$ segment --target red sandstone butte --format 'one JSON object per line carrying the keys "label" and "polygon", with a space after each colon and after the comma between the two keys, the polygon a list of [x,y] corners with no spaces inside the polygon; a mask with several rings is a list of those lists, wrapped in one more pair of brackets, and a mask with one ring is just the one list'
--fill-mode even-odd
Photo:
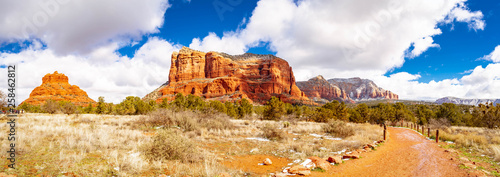
{"label": "red sandstone butte", "polygon": [[214,52],[205,53],[184,47],[178,52],[173,52],[171,59],[171,65],[168,82],[144,97],[143,100],[155,100],[160,103],[164,98],[172,101],[177,93],[181,93],[185,95],[191,94],[212,100],[229,101],[236,101],[243,98],[247,98],[256,103],[264,103],[274,96],[279,97],[282,101],[291,103],[306,102],[309,100],[306,96],[296,85],[294,76],[292,70],[287,61],[272,55],[260,55],[247,53],[242,55],[229,55],[224,53]]}
{"label": "red sandstone butte", "polygon": [[70,85],[68,81],[69,80],[67,76],[56,71],[52,74],[46,74],[42,79],[42,84],[34,89],[31,93],[29,98],[22,103],[27,103],[33,105],[43,105],[47,100],[62,101],[69,101],[78,106],[86,106],[90,103],[95,104],[95,101],[88,97],[87,93],[75,85]]}

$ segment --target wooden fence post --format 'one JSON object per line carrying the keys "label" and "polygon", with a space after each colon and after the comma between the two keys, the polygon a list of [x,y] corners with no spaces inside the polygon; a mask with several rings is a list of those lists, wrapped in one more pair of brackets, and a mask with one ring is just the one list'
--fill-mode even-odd
{"label": "wooden fence post", "polygon": [[439,143],[439,130],[436,130],[436,143]]}
{"label": "wooden fence post", "polygon": [[384,142],[386,140],[387,128],[385,124],[384,125],[384,130],[383,134]]}

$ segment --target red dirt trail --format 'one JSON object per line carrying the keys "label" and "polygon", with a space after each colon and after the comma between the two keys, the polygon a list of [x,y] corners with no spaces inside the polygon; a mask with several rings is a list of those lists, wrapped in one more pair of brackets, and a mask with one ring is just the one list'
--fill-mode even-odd
{"label": "red dirt trail", "polygon": [[[435,142],[427,139],[413,130],[405,128],[398,128],[388,127],[388,140],[380,146],[374,151],[362,153],[360,159],[349,160],[342,164],[334,166],[328,171],[324,172],[319,172],[313,171],[310,176],[315,177],[347,176],[348,177],[460,177],[469,176],[466,171],[458,167],[459,161],[451,160],[452,157],[456,159],[456,155],[444,152],[444,148],[439,147]],[[260,175],[267,175],[270,173],[280,172],[291,160],[284,158],[279,158],[271,156],[259,155],[250,155],[242,157],[233,157],[234,160],[228,161],[222,164],[233,169],[238,169]],[[271,158],[273,165],[268,167],[256,165],[262,162],[266,158]]]}
{"label": "red dirt trail", "polygon": [[426,139],[421,135],[412,130],[404,128],[394,128],[388,127],[388,140],[380,147],[375,151],[367,153],[361,154],[362,159],[350,160],[343,164],[336,166],[329,171],[325,172],[313,172],[311,176],[358,176],[369,177],[396,176],[437,177],[441,176],[446,177],[455,177],[468,176],[468,173],[458,167],[459,162],[451,160],[452,155],[447,153],[434,142]]}

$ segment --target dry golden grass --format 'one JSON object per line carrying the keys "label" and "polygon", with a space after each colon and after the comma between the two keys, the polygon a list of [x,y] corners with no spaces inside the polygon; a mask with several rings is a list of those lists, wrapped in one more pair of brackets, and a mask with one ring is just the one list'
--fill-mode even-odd
{"label": "dry golden grass", "polygon": [[[0,167],[1,171],[22,176],[30,176],[43,175],[60,176],[70,172],[80,176],[157,176],[161,174],[167,174],[171,176],[215,176],[223,172],[228,172],[233,176],[244,176],[245,172],[234,169],[227,169],[220,161],[235,155],[265,154],[293,159],[304,159],[310,156],[326,157],[342,150],[352,150],[360,148],[365,144],[382,139],[382,128],[376,125],[347,123],[347,126],[352,127],[354,134],[341,139],[335,135],[322,132],[323,123],[305,122],[295,122],[288,124],[283,122],[271,121],[243,120],[229,120],[227,116],[188,112],[181,112],[177,113],[163,110],[152,115],[146,116],[81,115],[74,115],[24,114],[17,121],[17,161],[15,170],[6,168],[6,162]],[[171,147],[166,146],[161,148],[174,150],[180,154],[179,158],[150,158],[156,156],[166,157],[165,153],[174,154],[170,151],[154,152],[150,147],[160,147],[168,142],[169,138],[159,138],[164,129],[176,129],[178,133],[171,141],[177,142],[179,146]],[[246,138],[264,138],[265,131],[272,131],[280,131],[279,137],[286,137],[279,141],[262,141],[252,140]],[[8,142],[6,136],[0,136],[1,149],[7,152]],[[0,119],[3,123],[0,128],[3,133],[9,131],[5,119]],[[180,138],[187,141],[177,141],[176,138]],[[266,125],[273,128],[267,130]]]}
{"label": "dry golden grass", "polygon": [[490,145],[490,150],[491,148],[492,155],[495,161],[500,161],[500,146],[498,145]]}
{"label": "dry golden grass", "polygon": [[341,137],[343,138],[353,136],[355,131],[353,127],[342,121],[334,120],[336,121],[330,121],[322,126],[324,132],[329,133],[335,136]]}
{"label": "dry golden grass", "polygon": [[454,142],[455,147],[459,148],[463,148],[483,154],[487,154],[496,161],[500,161],[500,130],[474,127],[458,127],[455,126],[451,127],[442,127],[440,133],[440,140],[450,141]]}

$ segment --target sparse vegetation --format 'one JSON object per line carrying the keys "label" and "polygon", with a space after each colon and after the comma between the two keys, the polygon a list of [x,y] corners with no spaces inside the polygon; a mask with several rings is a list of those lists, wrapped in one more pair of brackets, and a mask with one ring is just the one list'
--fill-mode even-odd
{"label": "sparse vegetation", "polygon": [[147,159],[152,161],[169,160],[180,160],[184,162],[197,162],[203,159],[197,152],[197,148],[196,144],[185,137],[177,130],[168,130],[158,130],[157,134],[152,137],[150,142],[144,144],[140,148],[146,158]]}
{"label": "sparse vegetation", "polygon": [[283,140],[287,138],[287,134],[280,128],[274,125],[267,123],[269,124],[265,124],[265,125],[262,129],[263,133],[263,137],[267,138],[267,139],[279,141],[279,140]]}
{"label": "sparse vegetation", "polygon": [[355,134],[355,131],[353,127],[342,121],[335,120],[331,120],[333,121],[330,121],[322,127],[324,132],[329,133],[337,137],[341,137],[343,138],[347,137],[352,136]]}
{"label": "sparse vegetation", "polygon": [[51,114],[53,114],[57,112],[58,110],[59,112],[59,106],[57,102],[52,100],[47,100],[45,104],[44,105],[43,104],[41,109],[45,112]]}
{"label": "sparse vegetation", "polygon": [[[52,114],[26,114],[27,118],[20,119],[29,129],[19,127],[26,131],[19,135],[20,141],[19,151],[21,155],[40,157],[35,159],[19,159],[20,169],[8,173],[35,175],[42,173],[56,175],[66,170],[82,176],[100,176],[104,175],[133,176],[144,174],[168,174],[172,176],[214,176],[224,171],[239,175],[243,174],[229,170],[220,164],[221,157],[240,155],[255,154],[254,148],[260,153],[292,159],[303,159],[309,156],[324,156],[347,149],[358,149],[381,138],[383,129],[376,124],[389,124],[402,121],[424,125],[433,129],[439,128],[442,132],[440,138],[454,142],[454,148],[486,154],[494,160],[499,160],[500,133],[493,129],[454,127],[460,125],[487,127],[497,127],[498,107],[490,105],[470,106],[459,106],[451,104],[435,105],[413,105],[380,103],[376,105],[359,104],[355,105],[334,101],[319,107],[314,107],[284,103],[279,99],[274,97],[265,105],[252,105],[246,98],[234,103],[211,100],[207,102],[197,96],[177,94],[174,101],[157,103],[153,100],[145,102],[138,97],[129,96],[119,104],[106,103],[101,96],[96,105],[76,106],[71,103],[50,101],[41,106],[22,104],[18,108],[30,112],[43,112]],[[29,172],[27,161],[48,162],[63,164],[58,168],[45,168],[38,173]],[[165,145],[169,138],[182,143]],[[273,141],[261,141],[260,136]],[[48,129],[49,125],[61,128]],[[93,171],[87,170],[96,166]],[[59,153],[58,157],[51,155]],[[25,135],[38,135],[29,137]]]}
{"label": "sparse vegetation", "polygon": [[272,97],[270,101],[267,102],[265,107],[264,108],[263,116],[264,120],[280,120],[285,113],[285,105],[282,101],[275,97]]}

